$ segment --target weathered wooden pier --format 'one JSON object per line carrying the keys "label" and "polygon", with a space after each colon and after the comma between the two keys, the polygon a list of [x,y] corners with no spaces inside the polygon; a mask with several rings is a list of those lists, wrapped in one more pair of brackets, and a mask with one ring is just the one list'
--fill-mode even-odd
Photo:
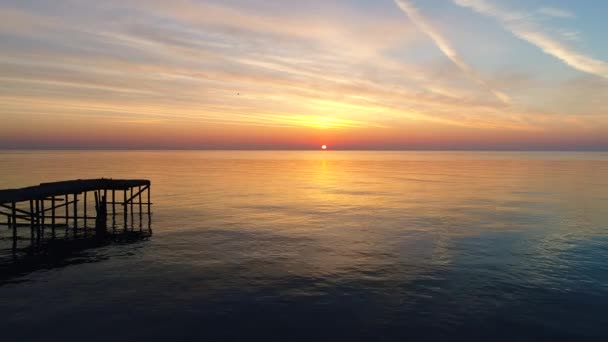
{"label": "weathered wooden pier", "polygon": [[0,190],[0,230],[3,226],[8,227],[0,237],[0,241],[8,241],[13,245],[8,247],[15,253],[20,250],[32,253],[57,240],[72,241],[91,239],[105,239],[118,233],[138,232],[142,234],[151,234],[151,182],[147,180],[122,180],[101,178],[101,179],[75,180],[40,184],[41,185],[18,189]]}

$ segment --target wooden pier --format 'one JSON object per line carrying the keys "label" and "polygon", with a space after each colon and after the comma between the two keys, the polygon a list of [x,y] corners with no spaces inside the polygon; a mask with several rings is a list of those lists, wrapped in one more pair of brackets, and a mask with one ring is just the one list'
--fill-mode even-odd
{"label": "wooden pier", "polygon": [[[117,233],[137,231],[151,233],[151,182],[147,180],[120,180],[104,178],[100,179],[76,180],[39,184],[41,185],[18,189],[0,190],[0,231],[9,232],[8,238],[0,232],[0,241],[10,241],[13,253],[19,250],[34,252],[43,246],[58,240],[67,241],[90,239],[102,239]],[[8,230],[2,229],[4,225]]]}

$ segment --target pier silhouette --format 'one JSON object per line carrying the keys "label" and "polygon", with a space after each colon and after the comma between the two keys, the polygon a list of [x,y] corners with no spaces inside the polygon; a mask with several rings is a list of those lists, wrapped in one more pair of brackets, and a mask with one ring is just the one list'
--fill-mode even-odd
{"label": "pier silhouette", "polygon": [[36,265],[61,260],[82,250],[106,245],[110,243],[130,243],[146,239],[152,235],[151,190],[151,182],[147,180],[118,180],[101,178],[103,179],[74,180],[41,184],[36,186],[17,189],[0,190],[0,269],[10,265],[15,266],[22,271],[25,264],[29,268],[36,268]]}

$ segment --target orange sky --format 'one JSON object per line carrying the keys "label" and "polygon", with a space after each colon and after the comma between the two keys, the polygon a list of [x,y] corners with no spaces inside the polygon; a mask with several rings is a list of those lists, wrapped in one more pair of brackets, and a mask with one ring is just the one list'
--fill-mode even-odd
{"label": "orange sky", "polygon": [[594,14],[602,8],[570,3],[571,8],[558,8],[549,0],[522,8],[508,1],[491,0],[336,2],[192,1],[109,1],[97,4],[81,4],[60,0],[52,7],[14,1],[0,4],[0,34],[4,37],[0,66],[0,148],[154,148],[315,149],[324,144],[339,149],[608,149],[608,63],[608,53],[596,28],[606,24]]}

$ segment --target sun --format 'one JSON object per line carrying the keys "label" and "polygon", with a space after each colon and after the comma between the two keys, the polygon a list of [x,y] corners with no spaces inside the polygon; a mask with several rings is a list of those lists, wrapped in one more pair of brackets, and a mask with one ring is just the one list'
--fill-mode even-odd
{"label": "sun", "polygon": [[324,151],[325,149],[326,151],[327,147],[326,145],[322,145],[321,147]]}

